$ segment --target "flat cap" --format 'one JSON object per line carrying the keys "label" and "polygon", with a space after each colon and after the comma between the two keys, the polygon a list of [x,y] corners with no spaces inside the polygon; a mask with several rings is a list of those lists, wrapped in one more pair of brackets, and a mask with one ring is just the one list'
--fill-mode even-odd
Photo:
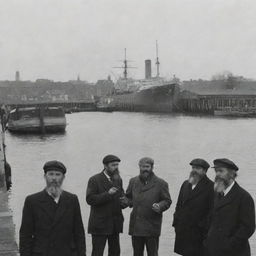
{"label": "flat cap", "polygon": [[107,164],[113,162],[120,162],[121,161],[120,158],[116,157],[118,156],[112,155],[108,155],[104,157],[103,160],[103,164]]}
{"label": "flat cap", "polygon": [[139,165],[148,164],[150,164],[152,167],[154,164],[154,160],[152,158],[148,157],[144,157],[139,160]]}
{"label": "flat cap", "polygon": [[208,162],[203,159],[197,158],[195,159],[193,159],[190,163],[191,166],[199,166],[207,170],[210,166]]}
{"label": "flat cap", "polygon": [[51,160],[53,161],[49,161],[44,164],[43,168],[45,173],[49,171],[59,171],[63,173],[64,175],[66,172],[66,168],[64,164],[59,161],[55,160]]}
{"label": "flat cap", "polygon": [[214,167],[212,168],[223,167],[235,170],[236,171],[240,170],[239,169],[237,165],[232,161],[226,158],[222,158],[220,159],[216,159],[213,161],[214,165]]}

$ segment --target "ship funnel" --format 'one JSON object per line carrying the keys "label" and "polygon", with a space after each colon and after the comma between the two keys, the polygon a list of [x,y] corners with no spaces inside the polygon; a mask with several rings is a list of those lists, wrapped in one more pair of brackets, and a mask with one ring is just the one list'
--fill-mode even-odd
{"label": "ship funnel", "polygon": [[152,77],[151,72],[151,61],[152,60],[148,59],[146,60],[145,61],[145,77],[146,79],[150,79]]}

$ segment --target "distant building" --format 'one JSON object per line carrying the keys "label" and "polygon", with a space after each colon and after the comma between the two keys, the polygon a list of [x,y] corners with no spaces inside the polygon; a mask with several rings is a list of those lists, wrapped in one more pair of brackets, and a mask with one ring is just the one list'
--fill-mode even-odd
{"label": "distant building", "polygon": [[[247,108],[256,108],[256,81],[251,81],[245,80],[241,81],[233,80],[234,81],[226,80],[214,80],[210,81],[200,80],[194,80],[192,81],[184,81],[182,85],[183,90],[181,94],[181,103],[183,110],[190,112],[204,112],[213,113],[214,110],[227,107],[240,109]],[[232,81],[232,87],[230,83],[231,83]]]}
{"label": "distant building", "polygon": [[16,71],[15,76],[15,81],[18,82],[20,81],[20,72],[18,71]]}
{"label": "distant building", "polygon": [[42,84],[46,85],[50,84],[54,82],[53,80],[45,79],[38,79],[37,78],[36,83],[40,84],[44,85]]}
{"label": "distant building", "polygon": [[[53,80],[45,79],[38,79],[34,82],[28,81],[0,81],[0,104],[16,104],[29,102],[29,103],[33,102],[37,103],[44,102],[91,102],[94,96],[99,96],[99,97],[113,94],[114,90],[114,84],[110,77],[105,80],[100,80],[95,84],[89,83],[86,81],[82,81],[78,76],[77,80],[66,82],[54,82]],[[19,78],[19,74],[18,74],[16,78]]]}
{"label": "distant building", "polygon": [[100,96],[112,95],[114,92],[114,85],[113,81],[112,81],[110,76],[108,76],[108,79],[104,80],[98,80],[95,85],[95,95]]}

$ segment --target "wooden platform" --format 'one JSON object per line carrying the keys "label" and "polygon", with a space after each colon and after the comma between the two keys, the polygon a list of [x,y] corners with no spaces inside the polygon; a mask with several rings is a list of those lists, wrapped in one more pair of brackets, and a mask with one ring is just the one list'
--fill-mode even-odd
{"label": "wooden platform", "polygon": [[0,191],[0,256],[16,256],[18,255],[18,251],[17,246],[15,239],[15,228],[12,217],[12,214],[8,207],[8,193],[6,192]]}
{"label": "wooden platform", "polygon": [[5,178],[4,161],[5,156],[4,151],[5,147],[4,146],[4,134],[1,130],[0,133],[0,256],[17,256],[18,254],[18,249],[15,237],[15,226],[13,222],[12,213],[10,209],[9,208],[8,199],[9,201],[9,194],[6,190]]}

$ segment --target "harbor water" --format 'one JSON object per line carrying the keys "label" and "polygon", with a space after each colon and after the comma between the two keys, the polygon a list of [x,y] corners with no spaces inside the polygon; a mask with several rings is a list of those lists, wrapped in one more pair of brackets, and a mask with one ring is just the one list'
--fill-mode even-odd
{"label": "harbor water", "polygon": [[[78,195],[81,206],[85,229],[87,229],[89,208],[85,201],[86,186],[89,177],[102,170],[102,160],[103,156],[110,153],[118,155],[122,160],[120,164],[120,171],[126,188],[130,178],[138,174],[138,160],[144,156],[149,156],[155,159],[155,173],[167,181],[173,201],[170,209],[165,212],[163,221],[162,234],[160,241],[160,255],[165,256],[173,255],[174,239],[174,231],[172,227],[173,213],[181,184],[187,178],[190,171],[189,162],[194,158],[201,157],[212,163],[213,158],[226,157],[231,159],[240,167],[237,180],[256,200],[256,136],[256,119],[231,119],[207,117],[199,117],[137,113],[114,112],[114,113],[87,112],[67,115],[68,126],[65,134],[40,136],[36,135],[18,135],[6,134],[7,158],[12,167],[13,187],[10,193],[10,206],[13,212],[16,226],[16,237],[17,241],[21,219],[22,209],[25,197],[29,194],[42,190],[45,186],[42,168],[45,161],[56,159],[64,162],[68,169],[64,185],[65,189]],[[129,214],[131,209],[124,209],[125,221],[124,232],[121,236],[121,243],[122,255],[126,256],[131,255],[132,246],[128,232]],[[251,239],[252,255],[256,255],[256,240],[254,235]],[[91,252],[91,238],[88,234],[86,238],[88,256]],[[209,168],[208,173],[210,178],[214,178],[214,170]]]}

